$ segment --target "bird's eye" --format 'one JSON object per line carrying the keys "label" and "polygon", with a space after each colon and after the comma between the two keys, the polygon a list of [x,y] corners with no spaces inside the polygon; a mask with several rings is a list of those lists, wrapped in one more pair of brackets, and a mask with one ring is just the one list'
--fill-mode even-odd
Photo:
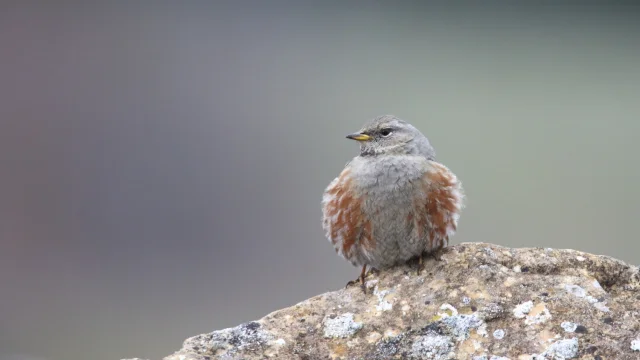
{"label": "bird's eye", "polygon": [[385,129],[381,129],[380,132],[380,133],[383,137],[387,137],[388,136],[392,133],[392,129],[386,128]]}

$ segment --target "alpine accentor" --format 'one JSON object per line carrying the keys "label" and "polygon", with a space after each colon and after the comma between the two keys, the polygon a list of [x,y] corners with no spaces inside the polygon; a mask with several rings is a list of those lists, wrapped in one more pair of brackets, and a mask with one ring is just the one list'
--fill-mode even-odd
{"label": "alpine accentor", "polygon": [[358,132],[346,137],[360,142],[360,155],[352,159],[336,179],[331,182],[323,194],[323,228],[338,254],[356,266],[362,266],[360,277],[363,287],[367,265],[380,271],[418,256],[422,267],[422,256],[447,246],[449,238],[455,233],[464,198],[463,190],[457,177],[445,166],[435,161],[435,151],[425,136],[412,125],[392,115],[384,115],[371,120]]}

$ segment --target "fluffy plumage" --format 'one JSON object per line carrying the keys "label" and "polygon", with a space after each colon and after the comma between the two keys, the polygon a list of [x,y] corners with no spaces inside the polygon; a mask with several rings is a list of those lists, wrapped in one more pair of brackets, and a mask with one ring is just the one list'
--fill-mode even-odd
{"label": "fluffy plumage", "polygon": [[435,161],[435,152],[426,137],[410,124],[391,115],[386,115],[371,120],[358,133],[348,136],[360,142],[361,153],[348,163],[340,175],[329,184],[323,195],[323,229],[338,254],[357,266],[371,266],[377,269],[383,269],[447,246],[449,239],[456,231],[464,197],[462,186],[456,176],[445,166]]}

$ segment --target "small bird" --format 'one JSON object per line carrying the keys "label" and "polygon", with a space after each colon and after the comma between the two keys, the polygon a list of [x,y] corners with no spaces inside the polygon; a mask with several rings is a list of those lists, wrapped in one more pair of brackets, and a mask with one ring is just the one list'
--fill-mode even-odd
{"label": "small bird", "polygon": [[376,270],[382,270],[418,257],[419,261],[418,274],[423,266],[422,255],[432,253],[448,245],[449,238],[456,232],[461,211],[464,205],[464,193],[460,181],[446,166],[435,161],[435,151],[426,137],[416,128],[407,122],[392,115],[383,115],[370,120],[359,132],[346,136],[360,143],[360,154],[352,159],[324,191],[322,202],[323,212],[323,229],[338,254],[356,266],[363,266],[359,277],[363,291],[367,266]]}

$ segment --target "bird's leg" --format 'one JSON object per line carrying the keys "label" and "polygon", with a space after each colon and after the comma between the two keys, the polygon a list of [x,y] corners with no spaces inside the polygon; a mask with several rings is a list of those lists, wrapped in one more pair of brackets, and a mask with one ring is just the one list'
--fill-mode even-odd
{"label": "bird's leg", "polygon": [[357,279],[349,281],[346,286],[347,287],[353,285],[359,281],[361,282],[361,287],[364,293],[366,293],[365,281],[366,273],[366,269],[367,265],[362,266],[362,270],[359,277]]}
{"label": "bird's leg", "polygon": [[418,260],[417,275],[419,276],[424,268],[424,264],[423,255],[425,254],[420,254]]}
{"label": "bird's leg", "polygon": [[366,278],[366,265],[364,265],[361,272],[360,277],[361,284],[361,288],[366,295],[365,276]]}

